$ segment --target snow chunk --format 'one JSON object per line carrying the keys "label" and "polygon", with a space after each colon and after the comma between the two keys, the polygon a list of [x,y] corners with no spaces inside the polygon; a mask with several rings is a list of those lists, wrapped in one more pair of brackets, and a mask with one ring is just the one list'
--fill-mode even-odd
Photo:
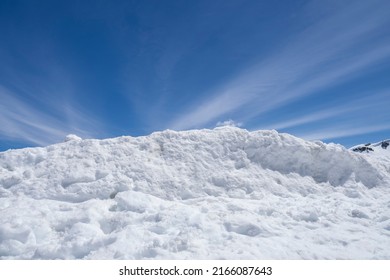
{"label": "snow chunk", "polygon": [[64,140],[64,142],[75,141],[81,141],[82,139],[82,138],[74,134],[70,134],[66,136]]}
{"label": "snow chunk", "polygon": [[370,217],[362,211],[358,210],[359,209],[354,209],[353,211],[352,209],[351,216],[355,218],[367,219]]}

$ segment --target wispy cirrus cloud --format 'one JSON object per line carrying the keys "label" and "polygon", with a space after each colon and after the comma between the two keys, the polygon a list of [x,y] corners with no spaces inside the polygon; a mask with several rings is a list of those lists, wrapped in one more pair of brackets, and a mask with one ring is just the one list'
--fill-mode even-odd
{"label": "wispy cirrus cloud", "polygon": [[[390,59],[390,36],[379,36],[379,34],[388,34],[387,30],[390,23],[387,10],[390,6],[386,1],[356,1],[335,6],[329,12],[316,20],[306,29],[300,33],[286,39],[286,46],[280,49],[267,59],[259,62],[233,79],[226,82],[208,93],[208,97],[171,122],[168,126],[175,129],[185,129],[213,124],[217,119],[230,118],[239,111],[240,120],[247,121],[265,113],[332,87],[355,79],[367,73],[373,67]],[[310,117],[311,121],[329,116],[330,112],[322,111]],[[305,116],[296,122],[306,122]],[[340,108],[340,114],[344,109]]]}
{"label": "wispy cirrus cloud", "polygon": [[[292,128],[307,125],[318,121],[322,121],[330,119],[336,119],[338,125],[342,124],[346,126],[355,126],[361,122],[363,128],[367,127],[370,121],[369,112],[375,112],[377,121],[379,119],[382,122],[390,122],[390,117],[387,117],[387,104],[390,93],[390,89],[377,92],[365,92],[363,96],[352,99],[348,99],[338,104],[324,108],[316,108],[313,112],[302,114],[297,117],[293,117],[285,121],[270,123],[265,126],[255,128],[258,129],[276,129],[278,130]],[[329,134],[325,139],[330,139],[338,136]],[[343,136],[351,136],[346,134]]]}
{"label": "wispy cirrus cloud", "polygon": [[328,140],[342,137],[346,137],[360,135],[377,132],[386,130],[390,130],[390,124],[379,124],[381,125],[365,126],[359,125],[352,127],[349,125],[339,125],[331,128],[315,130],[305,133],[298,133],[297,136],[307,140]]}
{"label": "wispy cirrus cloud", "polygon": [[[46,43],[44,55],[38,42],[34,41],[30,51],[35,55],[28,55],[20,51],[15,54],[9,49],[2,49],[1,58],[7,58],[0,72],[1,81],[0,86],[0,140],[25,143],[31,145],[44,146],[62,141],[67,134],[73,133],[83,137],[96,137],[101,132],[101,125],[96,117],[92,116],[87,109],[77,102],[77,96],[83,91],[75,77],[78,69],[67,67],[60,63],[62,52],[56,53],[53,45]],[[20,62],[17,55],[21,55]]]}
{"label": "wispy cirrus cloud", "polygon": [[13,97],[9,93],[5,93],[4,89],[0,89],[0,97],[2,101],[0,104],[0,131],[2,138],[26,140],[34,144],[43,145],[50,143],[53,139],[64,135],[63,131],[55,127],[59,127],[59,122],[43,114],[32,108],[25,103]]}
{"label": "wispy cirrus cloud", "polygon": [[65,104],[57,103],[55,107],[50,109],[57,111],[55,115],[49,112],[43,110],[39,110],[37,106],[31,104],[35,101],[28,97],[22,97],[9,90],[4,87],[0,86],[0,134],[2,139],[17,140],[27,142],[36,145],[42,146],[54,143],[62,140],[68,133],[75,133],[81,136],[86,137],[90,136],[92,131],[98,127],[97,122],[69,104]]}

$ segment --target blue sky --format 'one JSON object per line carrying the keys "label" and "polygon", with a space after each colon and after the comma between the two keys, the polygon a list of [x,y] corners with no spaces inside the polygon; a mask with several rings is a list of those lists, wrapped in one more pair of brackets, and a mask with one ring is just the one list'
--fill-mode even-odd
{"label": "blue sky", "polygon": [[390,2],[386,0],[355,1],[228,1],[209,0],[185,1],[33,1],[1,0],[0,5],[0,150],[30,146],[42,146],[62,141],[66,135],[72,133],[87,138],[104,138],[125,135],[147,135],[156,130],[173,129],[212,128],[221,123],[233,123],[249,130],[274,129],[310,140],[319,139],[348,146],[390,138]]}

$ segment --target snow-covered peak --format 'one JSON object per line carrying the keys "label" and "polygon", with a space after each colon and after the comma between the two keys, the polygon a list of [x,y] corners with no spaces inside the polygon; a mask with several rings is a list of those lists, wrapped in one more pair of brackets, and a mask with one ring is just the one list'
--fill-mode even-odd
{"label": "snow-covered peak", "polygon": [[368,143],[351,147],[350,150],[358,154],[359,154],[367,160],[376,166],[378,170],[381,170],[384,174],[388,175],[390,172],[390,139],[384,140],[379,142],[373,143]]}
{"label": "snow-covered peak", "polygon": [[390,156],[390,139],[388,139],[375,143],[368,143],[360,145],[355,146],[350,148],[352,151],[357,152],[364,152],[368,153],[372,152],[379,153],[387,154],[387,152]]}

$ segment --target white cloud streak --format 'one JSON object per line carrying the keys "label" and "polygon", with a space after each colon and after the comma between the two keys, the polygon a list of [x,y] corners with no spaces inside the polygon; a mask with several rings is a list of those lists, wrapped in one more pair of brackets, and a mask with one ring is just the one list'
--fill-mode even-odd
{"label": "white cloud streak", "polygon": [[73,118],[77,119],[78,125],[70,123],[66,120],[65,111],[69,107],[63,104],[57,104],[56,110],[63,118],[54,117],[53,115],[40,111],[26,101],[28,100],[23,100],[12,92],[0,86],[0,134],[3,139],[26,141],[35,145],[43,146],[63,140],[66,135],[70,133],[77,133],[84,137],[88,136],[90,130],[85,128],[92,128],[97,124],[87,118],[88,117],[81,113],[76,111],[72,112]]}
{"label": "white cloud streak", "polygon": [[216,127],[228,126],[235,127],[241,127],[242,125],[243,124],[239,122],[235,122],[234,120],[228,119],[230,120],[221,121],[217,122]]}
{"label": "white cloud streak", "polygon": [[307,140],[327,140],[344,137],[360,135],[382,131],[386,130],[390,130],[390,124],[380,124],[382,125],[366,126],[359,126],[355,127],[347,126],[340,126],[332,128],[318,130],[316,131],[312,131],[309,133],[297,134],[297,136]]}
{"label": "white cloud streak", "polygon": [[[363,98],[358,98],[347,100],[341,104],[323,109],[317,110],[313,113],[305,114],[301,116],[280,122],[267,124],[267,126],[259,127],[256,129],[275,129],[280,130],[304,125],[319,121],[336,118],[338,123],[343,122],[342,119],[349,115],[348,119],[352,119],[356,121],[365,122],[361,120],[367,117],[367,112],[383,112],[388,110],[386,104],[387,101],[390,95],[390,89],[377,92],[378,93],[366,92]],[[382,118],[381,121],[390,121],[390,118]],[[379,119],[384,116],[378,116]]]}
{"label": "white cloud streak", "polygon": [[[240,110],[240,115],[245,122],[259,115],[325,89],[356,78],[372,66],[390,58],[390,38],[379,38],[374,35],[386,30],[386,26],[390,21],[386,7],[390,8],[388,4],[384,1],[367,2],[363,1],[355,1],[350,5],[346,4],[339,8],[330,15],[326,16],[297,36],[289,39],[286,47],[265,61],[258,64],[210,93],[211,98],[205,100],[171,123],[169,127],[176,129],[185,129],[207,125],[219,118],[229,118],[229,115]],[[312,117],[320,119],[326,117],[328,113],[324,112]],[[371,40],[377,40],[368,48],[364,46]]]}

